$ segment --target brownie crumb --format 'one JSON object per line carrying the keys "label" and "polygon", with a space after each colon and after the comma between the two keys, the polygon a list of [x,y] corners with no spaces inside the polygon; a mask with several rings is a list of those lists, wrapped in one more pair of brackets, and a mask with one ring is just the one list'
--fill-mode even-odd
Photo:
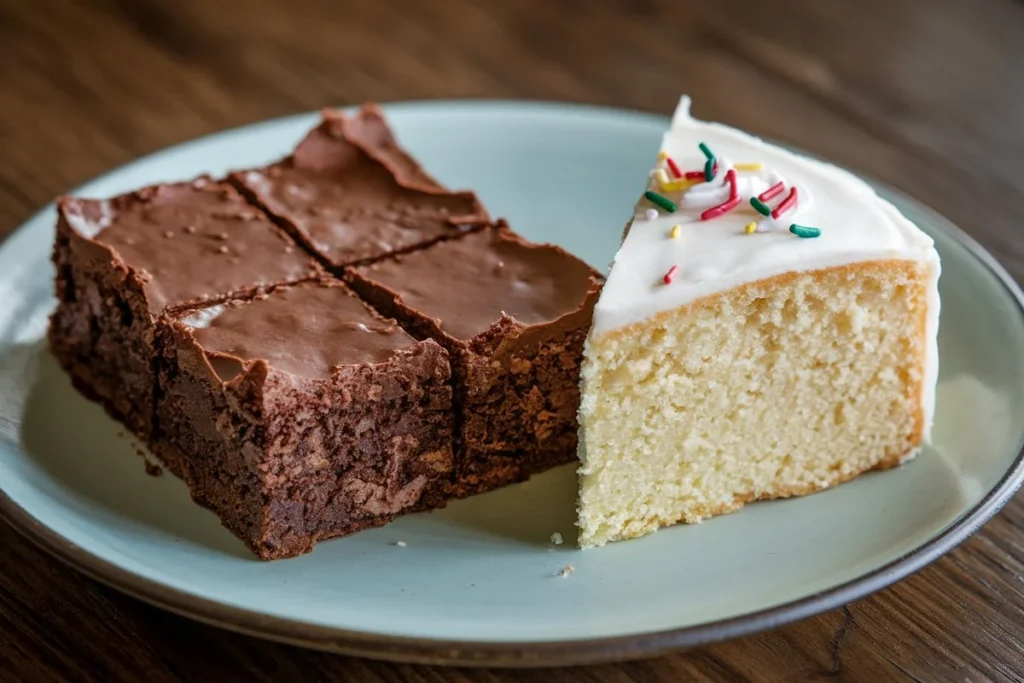
{"label": "brownie crumb", "polygon": [[561,534],[557,532],[551,534],[550,538],[550,542],[556,545],[559,545],[563,543],[563,538]]}
{"label": "brownie crumb", "polygon": [[155,477],[162,475],[163,471],[162,467],[147,460],[145,462],[145,470],[147,475]]}
{"label": "brownie crumb", "polygon": [[567,566],[555,574],[556,577],[561,578],[566,578],[575,571],[574,565],[567,565]]}

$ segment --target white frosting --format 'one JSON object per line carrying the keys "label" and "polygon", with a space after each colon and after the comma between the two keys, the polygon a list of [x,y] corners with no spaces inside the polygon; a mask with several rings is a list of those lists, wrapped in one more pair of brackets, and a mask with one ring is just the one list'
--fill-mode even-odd
{"label": "white frosting", "polygon": [[[927,429],[931,424],[938,367],[937,348],[939,259],[932,240],[864,182],[840,168],[793,154],[728,126],[694,120],[689,114],[690,98],[682,98],[661,147],[685,171],[703,170],[705,159],[697,145],[703,141],[721,162],[712,182],[685,190],[663,191],[656,177],[661,164],[653,171],[648,188],[677,203],[678,210],[670,214],[660,207],[653,221],[647,218],[651,203],[642,197],[594,312],[591,337],[646,319],[662,311],[677,308],[693,300],[750,282],[788,272],[813,270],[878,259],[907,259],[932,265],[927,324],[928,343],[923,402]],[[774,220],[762,218],[749,203],[749,197],[761,192],[780,178],[786,181],[786,192],[768,202],[774,208],[794,185],[799,190],[797,209]],[[740,206],[712,220],[701,220],[700,212],[729,198],[729,189],[721,187],[730,164],[763,163],[762,171],[737,174]],[[819,238],[802,238],[788,232],[792,223],[821,229]],[[676,266],[670,285],[664,282],[665,273]],[[745,228],[752,221],[760,230],[749,235]],[[673,239],[669,235],[678,224],[678,235]],[[712,202],[700,193],[713,193]]]}

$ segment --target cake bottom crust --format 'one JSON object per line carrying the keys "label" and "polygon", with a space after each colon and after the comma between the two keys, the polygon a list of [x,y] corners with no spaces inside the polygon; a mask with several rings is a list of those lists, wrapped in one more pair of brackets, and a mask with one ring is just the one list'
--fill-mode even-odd
{"label": "cake bottom crust", "polygon": [[661,528],[682,524],[698,524],[712,517],[733,513],[752,503],[810,495],[850,481],[870,471],[882,471],[896,467],[914,458],[920,450],[918,446],[903,453],[887,454],[873,465],[850,472],[838,472],[830,479],[798,486],[780,486],[772,490],[754,494],[749,493],[734,496],[732,501],[715,505],[694,506],[683,518],[668,517],[639,520],[631,520],[619,536],[592,545],[603,545],[607,542],[639,538],[655,532]]}

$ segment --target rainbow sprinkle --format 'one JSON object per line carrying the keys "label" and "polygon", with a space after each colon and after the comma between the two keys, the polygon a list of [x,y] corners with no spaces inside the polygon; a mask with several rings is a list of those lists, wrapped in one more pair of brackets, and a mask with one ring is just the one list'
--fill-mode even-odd
{"label": "rainbow sprinkle", "polygon": [[794,185],[787,196],[771,213],[771,217],[776,219],[785,213],[796,208],[798,197],[797,189]]}
{"label": "rainbow sprinkle", "polygon": [[646,199],[657,206],[669,212],[675,212],[677,209],[677,205],[665,197],[652,191],[649,190],[644,193],[645,200]]}
{"label": "rainbow sprinkle", "polygon": [[784,191],[784,185],[783,181],[779,181],[759,195],[758,194],[758,199],[763,202],[768,201]]}
{"label": "rainbow sprinkle", "polygon": [[789,228],[790,232],[800,238],[815,238],[820,236],[821,230],[815,227],[802,226],[797,224],[792,224]]}
{"label": "rainbow sprinkle", "polygon": [[771,209],[760,199],[756,197],[752,197],[750,200],[750,203],[757,212],[765,216],[771,215]]}
{"label": "rainbow sprinkle", "polygon": [[681,225],[677,224],[672,227],[670,234],[670,239],[678,239],[681,229]]}
{"label": "rainbow sprinkle", "polygon": [[740,203],[740,197],[735,197],[724,202],[701,213],[701,220],[705,221],[714,219],[721,216],[737,207]]}
{"label": "rainbow sprinkle", "polygon": [[663,169],[658,169],[655,174],[656,181],[660,187],[664,190],[670,182],[667,172]]}
{"label": "rainbow sprinkle", "polygon": [[738,163],[733,166],[737,171],[744,172],[755,172],[759,171],[763,169],[763,163],[758,162],[754,163]]}
{"label": "rainbow sprinkle", "polygon": [[704,142],[700,142],[698,146],[701,151],[705,156],[709,160],[715,160],[715,155],[710,149]]}
{"label": "rainbow sprinkle", "polygon": [[663,281],[666,285],[671,284],[674,278],[678,271],[678,265],[673,265],[667,272],[663,277]]}
{"label": "rainbow sprinkle", "polygon": [[666,156],[665,161],[675,178],[682,178],[682,173],[679,167],[676,163],[670,156]]}
{"label": "rainbow sprinkle", "polygon": [[714,156],[707,159],[704,169],[704,180],[709,183],[714,177],[715,169],[716,165]]}
{"label": "rainbow sprinkle", "polygon": [[748,222],[745,227],[745,232],[748,234],[752,234],[756,232],[757,226],[756,222]]}

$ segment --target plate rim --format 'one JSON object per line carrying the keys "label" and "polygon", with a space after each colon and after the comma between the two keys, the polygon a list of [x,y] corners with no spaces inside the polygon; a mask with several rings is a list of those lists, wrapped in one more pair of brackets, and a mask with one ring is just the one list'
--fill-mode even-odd
{"label": "plate rim", "polygon": [[[918,571],[960,545],[997,514],[1024,483],[1024,439],[1007,471],[982,499],[931,538],[897,558],[854,579],[799,599],[726,619],[653,632],[608,637],[550,641],[465,641],[401,636],[344,629],[273,616],[196,596],[134,573],[87,550],[40,522],[0,489],[0,516],[25,538],[51,556],[96,581],[159,608],[213,626],[259,638],[346,655],[432,665],[534,667],[606,663],[655,656],[765,631],[828,611],[881,590]],[[598,115],[668,120],[663,116],[649,112],[610,107],[536,100],[458,99],[393,102],[382,105],[389,111],[409,111],[459,107],[481,110],[509,108],[555,114]],[[911,201],[915,209],[937,224],[996,278],[1016,303],[1018,315],[1024,320],[1024,293],[998,260],[963,230],[917,199],[869,176],[856,174],[885,195]],[[214,138],[264,126],[283,125],[316,114],[305,112],[246,124],[168,146],[106,171],[67,191],[72,193],[117,171],[151,161],[175,149],[212,142]],[[0,241],[0,247],[55,207],[51,200]]]}

